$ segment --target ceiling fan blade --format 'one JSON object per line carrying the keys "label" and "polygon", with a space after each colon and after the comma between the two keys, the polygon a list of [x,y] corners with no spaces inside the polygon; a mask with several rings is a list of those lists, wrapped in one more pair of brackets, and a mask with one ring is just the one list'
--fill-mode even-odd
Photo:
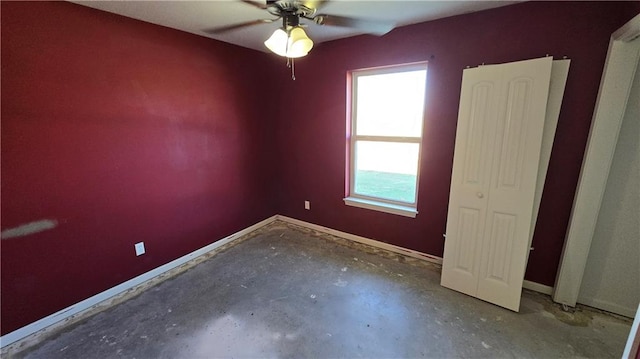
{"label": "ceiling fan blade", "polygon": [[393,22],[366,20],[341,16],[324,14],[318,14],[313,19],[318,25],[324,25],[344,27],[354,28],[363,31],[363,32],[378,35],[383,35],[389,32],[396,26]]}
{"label": "ceiling fan blade", "polygon": [[201,30],[205,33],[214,35],[215,34],[219,34],[238,29],[252,26],[265,23],[270,23],[275,21],[279,19],[263,19],[259,20],[255,20],[247,22],[241,23],[225,26]]}
{"label": "ceiling fan blade", "polygon": [[239,0],[249,5],[256,7],[260,9],[266,9],[267,7],[267,5],[262,3],[254,2],[256,1],[246,0]]}

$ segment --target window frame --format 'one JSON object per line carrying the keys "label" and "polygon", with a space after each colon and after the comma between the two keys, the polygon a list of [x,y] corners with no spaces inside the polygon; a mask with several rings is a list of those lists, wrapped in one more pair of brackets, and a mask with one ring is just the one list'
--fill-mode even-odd
{"label": "window frame", "polygon": [[[356,70],[349,71],[347,75],[347,104],[348,108],[347,115],[347,159],[345,188],[346,195],[343,202],[347,205],[415,218],[418,213],[417,209],[422,148],[427,91],[428,66],[426,61],[414,63]],[[362,135],[357,135],[356,129],[357,123],[357,81],[359,77],[375,75],[392,74],[425,70],[425,76],[421,131],[419,137]],[[355,193],[356,143],[359,141],[398,143],[417,143],[418,149],[417,168],[414,199],[413,203],[359,194]]]}

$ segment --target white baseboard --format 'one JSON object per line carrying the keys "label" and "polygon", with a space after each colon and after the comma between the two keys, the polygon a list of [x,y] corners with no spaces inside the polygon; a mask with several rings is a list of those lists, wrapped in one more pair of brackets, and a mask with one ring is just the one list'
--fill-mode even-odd
{"label": "white baseboard", "polygon": [[631,318],[633,318],[636,314],[636,308],[630,307],[626,307],[607,301],[591,298],[582,298],[578,297],[577,303],[616,314]]}
{"label": "white baseboard", "polygon": [[275,221],[277,216],[275,215],[264,220],[204,247],[199,249],[120,284],[39,320],[0,337],[0,347],[3,348],[40,331],[45,329],[50,330],[57,328],[55,325],[64,321],[79,313],[99,307],[101,303],[109,300],[161,275],[166,273],[214,250]]}
{"label": "white baseboard", "polygon": [[523,288],[534,291],[544,294],[548,295],[552,295],[553,291],[553,287],[552,287],[535,282],[524,280],[523,284]]}
{"label": "white baseboard", "polygon": [[349,240],[361,243],[411,257],[420,259],[441,265],[442,263],[442,258],[424,253],[409,249],[360,236],[326,227],[310,223],[296,219],[280,215],[277,215],[277,220],[296,225]]}
{"label": "white baseboard", "polygon": [[[365,244],[397,253],[431,262],[437,264],[442,265],[442,258],[417,251],[393,245],[368,238],[348,233],[296,219],[280,215],[277,215],[277,220],[293,224],[320,232],[325,233],[349,240]],[[549,286],[526,280],[523,283],[523,288],[538,292],[543,294],[550,295],[552,294],[553,288]]]}

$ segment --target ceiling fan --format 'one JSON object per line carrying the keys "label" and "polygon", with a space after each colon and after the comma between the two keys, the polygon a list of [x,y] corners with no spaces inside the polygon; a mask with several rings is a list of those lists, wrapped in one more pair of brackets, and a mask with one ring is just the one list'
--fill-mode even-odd
{"label": "ceiling fan", "polygon": [[261,19],[220,27],[203,30],[209,34],[219,34],[238,29],[265,23],[271,23],[282,19],[282,27],[277,29],[264,43],[267,48],[278,55],[291,59],[306,56],[313,46],[313,42],[306,34],[300,21],[302,19],[310,20],[317,25],[347,27],[356,29],[368,34],[383,35],[394,29],[395,23],[380,21],[374,21],[327,14],[317,14],[318,10],[330,0],[305,1],[299,0],[266,0],[266,4],[250,0],[239,0],[249,5],[265,10],[276,18],[268,19]]}

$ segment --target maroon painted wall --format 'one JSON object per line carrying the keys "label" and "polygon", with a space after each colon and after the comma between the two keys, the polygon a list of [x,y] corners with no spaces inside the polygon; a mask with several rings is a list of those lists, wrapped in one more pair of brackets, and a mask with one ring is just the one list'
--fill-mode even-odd
{"label": "maroon painted wall", "polygon": [[[69,3],[1,2],[2,50],[1,77],[2,107],[1,160],[2,177],[1,230],[38,220],[53,219],[59,222],[56,228],[36,234],[1,241],[1,329],[2,335],[159,266],[275,214],[270,192],[272,177],[269,162],[273,157],[269,121],[262,113],[272,105],[263,97],[269,71],[263,71],[268,55]],[[139,258],[134,255],[134,242],[145,241],[147,253]]]}
{"label": "maroon painted wall", "polygon": [[[364,36],[318,45],[309,56],[296,62],[297,80],[293,83],[283,62],[268,55],[68,3],[2,2],[1,219],[2,230],[40,219],[55,219],[59,226],[48,231],[1,241],[1,333],[6,333],[123,282],[278,212],[289,216],[436,255],[442,252],[462,69],[468,65],[514,61],[548,54],[571,57],[572,63],[535,238],[527,279],[553,285],[610,34],[640,10],[637,3],[527,3],[400,28],[381,38]],[[346,88],[345,77],[347,70],[429,60],[428,94],[417,219],[412,219],[345,206],[342,200],[344,192]],[[148,254],[135,258],[132,244],[144,240]],[[312,201],[312,211],[303,210],[303,200]]]}
{"label": "maroon painted wall", "polygon": [[[399,28],[383,37],[363,36],[323,44],[314,49],[310,55],[297,63],[297,81],[281,85],[286,94],[287,111],[280,114],[277,135],[280,156],[278,213],[303,220],[438,256],[443,254],[444,239],[462,71],[467,66],[515,61],[548,55],[568,56],[572,61],[542,201],[526,278],[550,286],[554,283],[610,36],[618,28],[640,11],[638,3],[586,2],[529,2],[521,4]],[[418,217],[414,219],[347,206],[343,203],[345,180],[346,74],[348,70],[421,61],[429,61],[426,108],[419,189]],[[311,200],[311,211],[304,210],[303,200]]]}

